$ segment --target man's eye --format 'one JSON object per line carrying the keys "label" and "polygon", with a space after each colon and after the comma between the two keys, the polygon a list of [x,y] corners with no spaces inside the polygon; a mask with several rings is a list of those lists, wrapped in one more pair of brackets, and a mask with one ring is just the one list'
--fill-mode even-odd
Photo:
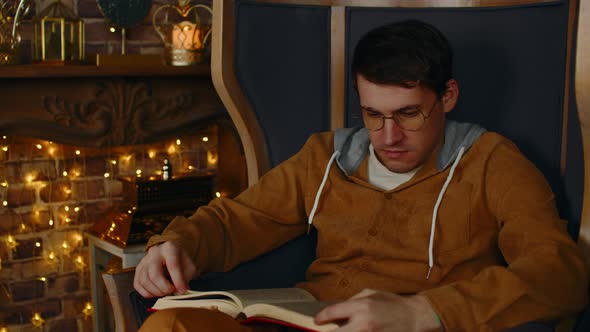
{"label": "man's eye", "polygon": [[374,118],[378,118],[382,116],[380,113],[373,112],[369,112],[367,111],[366,113],[368,117]]}
{"label": "man's eye", "polygon": [[416,109],[412,109],[410,110],[406,110],[397,112],[397,115],[401,117],[405,117],[408,118],[418,116],[418,115],[420,112],[420,111]]}

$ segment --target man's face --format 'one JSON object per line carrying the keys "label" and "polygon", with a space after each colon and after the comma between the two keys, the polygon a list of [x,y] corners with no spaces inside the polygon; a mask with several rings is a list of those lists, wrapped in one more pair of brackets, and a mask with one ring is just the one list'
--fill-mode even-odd
{"label": "man's face", "polygon": [[424,115],[425,119],[423,125],[419,130],[413,131],[403,129],[391,119],[385,119],[383,128],[376,130],[369,130],[369,137],[378,158],[391,172],[404,173],[412,170],[426,162],[433,154],[438,153],[444,139],[445,113],[450,111],[455,106],[458,93],[457,81],[450,80],[447,84],[448,89],[440,100],[434,91],[419,85],[412,88],[407,88],[395,85],[381,85],[370,82],[361,75],[357,75],[357,85],[363,117],[384,115],[389,118],[397,112],[403,112],[410,114],[418,110]]}

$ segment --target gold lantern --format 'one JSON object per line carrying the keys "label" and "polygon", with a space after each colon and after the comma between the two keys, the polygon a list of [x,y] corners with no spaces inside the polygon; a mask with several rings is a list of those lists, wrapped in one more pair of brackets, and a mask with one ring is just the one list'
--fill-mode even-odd
{"label": "gold lantern", "polygon": [[[155,30],[159,35],[164,43],[166,51],[165,55],[166,63],[175,66],[181,66],[192,65],[205,62],[207,57],[207,44],[211,31],[212,8],[201,4],[191,4],[189,0],[178,0],[177,5],[166,4],[157,8],[154,13],[152,22]],[[205,12],[209,19],[206,20],[199,15]]]}
{"label": "gold lantern", "polygon": [[64,5],[61,0],[57,0],[51,4],[38,15],[33,21],[34,25],[33,47],[33,62],[55,64],[75,63],[84,60],[84,21],[79,17],[69,8]]}

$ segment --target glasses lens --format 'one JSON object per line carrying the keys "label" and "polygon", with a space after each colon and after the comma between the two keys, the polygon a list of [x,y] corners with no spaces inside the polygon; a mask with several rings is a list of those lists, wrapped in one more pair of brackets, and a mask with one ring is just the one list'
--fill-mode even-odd
{"label": "glasses lens", "polygon": [[368,116],[364,114],[363,116],[364,124],[365,122],[365,127],[370,130],[377,130],[381,129],[384,120],[383,117],[379,116]]}
{"label": "glasses lens", "polygon": [[399,116],[395,117],[396,124],[403,129],[406,130],[412,131],[419,130],[422,126],[424,122],[424,118],[420,112],[418,112],[415,116],[409,117],[403,116]]}

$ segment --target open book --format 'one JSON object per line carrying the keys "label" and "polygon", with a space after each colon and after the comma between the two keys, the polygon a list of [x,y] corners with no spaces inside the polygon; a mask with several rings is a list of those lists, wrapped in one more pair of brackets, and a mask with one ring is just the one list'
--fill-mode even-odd
{"label": "open book", "polygon": [[296,328],[308,331],[331,331],[337,329],[338,325],[332,323],[321,325],[314,324],[314,315],[331,303],[316,301],[312,295],[303,289],[293,288],[276,288],[274,289],[240,290],[230,291],[211,291],[207,292],[189,291],[185,294],[169,296],[158,299],[151,310],[160,310],[168,308],[188,307],[218,310],[236,318],[245,318],[242,323],[257,322],[272,323]]}

